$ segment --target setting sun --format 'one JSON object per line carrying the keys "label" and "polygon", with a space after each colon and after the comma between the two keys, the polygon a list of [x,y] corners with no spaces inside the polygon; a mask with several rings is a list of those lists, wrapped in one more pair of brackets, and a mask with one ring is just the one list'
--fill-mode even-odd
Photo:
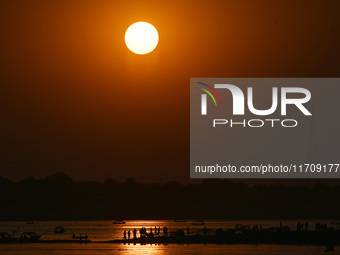
{"label": "setting sun", "polygon": [[145,22],[135,22],[137,23],[132,24],[127,30],[125,34],[125,42],[128,48],[133,52],[137,54],[143,55],[149,53],[155,49],[158,43],[159,38],[158,33],[155,27],[149,23]]}

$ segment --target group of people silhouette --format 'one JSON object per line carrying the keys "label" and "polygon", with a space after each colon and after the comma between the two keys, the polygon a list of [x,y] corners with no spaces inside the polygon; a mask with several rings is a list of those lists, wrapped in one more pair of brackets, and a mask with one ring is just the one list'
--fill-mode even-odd
{"label": "group of people silhouette", "polygon": [[327,225],[327,223],[322,223],[316,222],[315,225],[315,231],[324,231],[331,230],[334,228],[329,228]]}
{"label": "group of people silhouette", "polygon": [[305,222],[305,224],[298,222],[297,225],[297,231],[304,231],[302,230],[308,231],[309,224],[307,223],[309,222]]}
{"label": "group of people silhouette", "polygon": [[[147,228],[143,227],[139,230],[140,236],[140,238],[147,237],[162,236],[160,235],[167,236],[168,236],[168,227],[164,226],[161,234],[161,227],[153,227],[155,228],[150,227],[150,231],[148,233]],[[320,223],[316,222],[315,225],[315,231],[327,231],[332,229],[333,228],[328,228],[327,223]],[[123,239],[131,239],[131,233],[132,231],[133,236],[133,240],[137,238],[137,230],[136,228],[131,231],[131,230],[124,230],[124,235]],[[298,222],[296,226],[296,231],[308,231],[309,229],[309,224],[307,221],[304,223]],[[258,224],[252,226],[252,231],[262,231],[262,225],[256,225]],[[280,227],[281,231],[290,231],[290,228],[287,226],[283,227],[282,221],[280,221]],[[205,228],[204,226],[203,233],[206,237],[209,231],[206,226]],[[188,226],[187,229],[187,235],[190,235],[190,231]]]}
{"label": "group of people silhouette", "polygon": [[[153,227],[155,228],[150,227],[150,230],[148,234],[146,227],[143,227],[139,230],[140,234],[140,238],[145,237],[153,237],[156,235],[160,236],[161,234],[161,228],[159,227]],[[131,238],[131,230],[124,230],[124,237],[122,237],[126,240]],[[163,228],[163,235],[166,236],[168,235],[168,229],[165,225]],[[136,239],[137,237],[137,229],[133,229],[132,231],[133,235],[133,239]]]}
{"label": "group of people silhouette", "polygon": [[[323,223],[315,222],[315,231],[326,231],[331,230],[334,228],[329,228],[327,225],[327,223]],[[309,224],[307,223],[309,222],[305,222],[305,224],[298,222],[297,225],[297,231],[308,231]]]}
{"label": "group of people silhouette", "polygon": [[261,225],[256,224],[252,226],[252,231],[262,231],[262,225]]}

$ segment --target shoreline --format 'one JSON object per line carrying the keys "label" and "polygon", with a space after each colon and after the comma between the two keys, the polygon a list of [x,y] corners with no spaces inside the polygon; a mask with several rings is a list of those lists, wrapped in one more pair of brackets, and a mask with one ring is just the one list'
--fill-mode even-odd
{"label": "shoreline", "polygon": [[76,243],[80,244],[85,243],[83,244],[109,243],[132,244],[212,244],[225,244],[229,245],[236,244],[262,244],[285,245],[318,245],[323,246],[332,243],[335,245],[340,245],[340,231],[319,232],[315,231],[303,231],[273,232],[254,232],[250,231],[241,233],[223,232],[213,235],[204,236],[200,235],[184,235],[162,236],[149,237],[145,236],[132,239],[119,239],[113,240],[93,241],[89,239],[85,240],[43,240],[45,239],[37,240],[1,240],[0,244],[25,244],[29,243],[52,244],[50,243],[59,244]]}

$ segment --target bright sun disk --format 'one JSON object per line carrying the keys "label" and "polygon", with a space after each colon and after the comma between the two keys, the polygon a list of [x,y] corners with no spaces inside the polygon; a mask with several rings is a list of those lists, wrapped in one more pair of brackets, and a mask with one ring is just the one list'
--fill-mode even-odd
{"label": "bright sun disk", "polygon": [[137,23],[132,24],[127,30],[125,34],[125,42],[128,48],[133,52],[137,54],[143,55],[149,53],[155,49],[158,43],[159,38],[158,33],[155,27],[149,23],[145,22],[135,22]]}

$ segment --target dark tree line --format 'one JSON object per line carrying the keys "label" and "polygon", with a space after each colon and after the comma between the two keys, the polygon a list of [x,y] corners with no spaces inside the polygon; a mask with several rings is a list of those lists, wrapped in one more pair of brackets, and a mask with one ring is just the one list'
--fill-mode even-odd
{"label": "dark tree line", "polygon": [[200,184],[182,184],[175,182],[171,182],[164,184],[146,184],[136,183],[132,177],[121,183],[109,179],[102,183],[96,182],[75,182],[68,175],[60,173],[38,180],[30,178],[15,183],[0,177],[0,220],[84,220],[105,219],[109,220],[121,218],[126,219],[191,219],[195,218],[214,219],[340,219],[340,186],[329,187],[324,184],[316,184],[312,189],[301,186],[286,186],[282,184],[268,185],[258,185],[251,187],[242,183],[237,183],[227,180],[205,180]]}

